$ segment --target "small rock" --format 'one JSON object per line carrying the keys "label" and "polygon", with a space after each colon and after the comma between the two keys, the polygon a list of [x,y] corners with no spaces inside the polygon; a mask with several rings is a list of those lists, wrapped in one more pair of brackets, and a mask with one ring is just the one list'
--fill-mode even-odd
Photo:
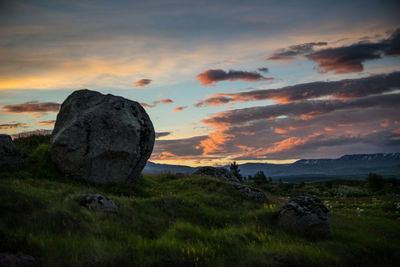
{"label": "small rock", "polygon": [[206,167],[201,167],[193,173],[193,175],[206,176],[215,177],[225,181],[234,182],[240,183],[240,181],[228,170],[222,167],[212,167],[208,166]]}
{"label": "small rock", "polygon": [[35,258],[22,252],[18,252],[16,253],[0,253],[0,267],[30,267],[35,265]]}
{"label": "small rock", "polygon": [[95,211],[112,212],[117,213],[118,211],[118,206],[111,200],[100,194],[93,194],[85,196],[81,201],[79,205],[84,206],[90,210]]}
{"label": "small rock", "polygon": [[0,166],[7,165],[18,165],[22,163],[23,159],[22,153],[21,153],[17,150],[15,145],[12,139],[9,135],[1,134],[0,135]]}
{"label": "small rock", "polygon": [[288,200],[290,201],[278,212],[277,221],[278,225],[284,228],[304,234],[307,236],[315,238],[326,238],[334,236],[331,228],[329,210],[319,198],[301,195]]}
{"label": "small rock", "polygon": [[242,192],[244,196],[248,199],[260,202],[268,202],[268,200],[267,195],[263,192],[255,188],[250,187],[241,183],[231,182],[231,183],[234,187],[236,189]]}
{"label": "small rock", "polygon": [[243,195],[248,199],[267,203],[268,199],[265,193],[257,189],[248,186],[242,183],[228,170],[222,167],[202,167],[193,173],[193,175],[206,176],[215,177],[227,182],[231,183],[234,188],[242,192]]}

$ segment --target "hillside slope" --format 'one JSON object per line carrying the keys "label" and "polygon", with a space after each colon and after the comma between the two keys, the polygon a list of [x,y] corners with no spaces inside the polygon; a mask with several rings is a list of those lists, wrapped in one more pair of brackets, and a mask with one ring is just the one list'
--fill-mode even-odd
{"label": "hillside slope", "polygon": [[[370,193],[363,182],[331,182],[299,184],[270,184],[264,187],[272,202],[266,204],[248,201],[229,184],[215,178],[190,176],[160,175],[156,176],[144,175],[138,184],[130,186],[119,184],[99,185],[67,179],[56,170],[48,155],[48,144],[26,140],[18,144],[28,155],[25,165],[16,169],[6,168],[0,169],[0,251],[21,251],[35,257],[38,266],[279,266],[391,266],[400,260],[400,223],[396,203],[400,203],[400,195],[394,191],[390,193]],[[274,214],[287,201],[292,188],[322,197],[332,212],[332,225],[335,235],[333,239],[323,240],[312,240],[298,234],[284,231],[275,225]],[[79,205],[79,200],[87,193],[100,193],[115,201],[120,208],[117,214],[93,212]]]}

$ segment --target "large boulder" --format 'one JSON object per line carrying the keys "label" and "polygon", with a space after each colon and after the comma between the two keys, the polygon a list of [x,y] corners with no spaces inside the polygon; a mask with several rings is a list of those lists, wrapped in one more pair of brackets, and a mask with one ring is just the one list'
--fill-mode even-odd
{"label": "large boulder", "polygon": [[17,150],[15,145],[12,139],[9,135],[1,134],[0,135],[0,166],[7,165],[18,165],[22,163],[23,159],[22,153],[21,153]]}
{"label": "large boulder", "polygon": [[320,199],[304,195],[300,195],[293,198],[278,212],[277,221],[278,225],[282,227],[305,235],[314,238],[327,238],[333,236],[333,232],[331,228],[329,212],[328,208],[323,203]]}
{"label": "large boulder", "polygon": [[98,92],[84,89],[73,92],[63,103],[59,112],[51,138],[50,154],[53,161],[62,172],[68,176],[93,182],[102,183],[116,182],[129,183],[137,181],[153,149],[155,137],[155,133],[151,120],[141,105],[137,102],[109,94],[105,95]]}
{"label": "large boulder", "polygon": [[240,182],[230,171],[223,167],[212,167],[209,166],[205,167],[201,167],[196,170],[192,175],[205,176],[215,177],[225,181],[234,182]]}

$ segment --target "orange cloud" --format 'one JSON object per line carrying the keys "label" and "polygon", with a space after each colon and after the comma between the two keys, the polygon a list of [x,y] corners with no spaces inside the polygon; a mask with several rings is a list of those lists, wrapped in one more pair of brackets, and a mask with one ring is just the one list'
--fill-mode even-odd
{"label": "orange cloud", "polygon": [[392,133],[399,134],[400,134],[400,128],[393,130]]}
{"label": "orange cloud", "polygon": [[183,110],[187,108],[189,106],[177,106],[179,107],[175,107],[173,110],[174,112],[178,112]]}
{"label": "orange cloud", "polygon": [[155,104],[162,103],[172,103],[174,102],[170,99],[164,99],[156,101],[152,102]]}
{"label": "orange cloud", "polygon": [[160,156],[160,159],[167,159],[172,157],[176,157],[177,156],[172,153],[168,152],[162,152]]}
{"label": "orange cloud", "polygon": [[281,128],[276,128],[274,129],[275,133],[282,134],[289,133],[287,132],[292,131],[296,129],[296,128],[291,126],[285,129]]}
{"label": "orange cloud", "polygon": [[151,83],[153,81],[150,79],[141,79],[135,82],[133,82],[133,85],[136,87],[141,87],[141,88],[145,87]]}
{"label": "orange cloud", "polygon": [[195,149],[202,149],[203,151],[203,155],[207,155],[213,152],[220,151],[223,149],[223,145],[234,137],[233,135],[225,133],[224,131],[217,131],[209,134],[207,139],[201,141],[199,145],[195,147],[197,148]]}
{"label": "orange cloud", "polygon": [[389,127],[390,125],[390,123],[388,119],[384,119],[380,124],[381,127]]}
{"label": "orange cloud", "polygon": [[173,100],[169,99],[160,99],[162,100],[153,101],[152,104],[149,104],[142,102],[139,103],[144,107],[154,108],[155,107],[159,104],[161,103],[166,104],[174,103],[173,102]]}
{"label": "orange cloud", "polygon": [[39,125],[48,126],[53,126],[55,124],[55,120],[52,120],[48,121],[39,121],[38,123]]}
{"label": "orange cloud", "polygon": [[12,129],[21,128],[25,128],[28,126],[24,123],[14,123],[10,124],[0,124],[0,129]]}

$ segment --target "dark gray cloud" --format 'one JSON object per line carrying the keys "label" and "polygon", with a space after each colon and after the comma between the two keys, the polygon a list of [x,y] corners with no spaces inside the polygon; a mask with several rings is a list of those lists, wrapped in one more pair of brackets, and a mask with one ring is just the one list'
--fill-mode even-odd
{"label": "dark gray cloud", "polygon": [[266,67],[262,67],[257,69],[258,71],[268,73],[269,72],[269,68]]}
{"label": "dark gray cloud", "polygon": [[29,101],[31,102],[21,103],[23,104],[6,105],[2,106],[2,109],[7,113],[39,113],[54,112],[58,112],[60,108],[61,104],[53,102],[49,102]]}
{"label": "dark gray cloud", "polygon": [[268,60],[292,60],[297,57],[303,55],[313,52],[315,46],[323,46],[327,45],[327,42],[309,42],[311,43],[307,43],[296,45],[291,46],[288,48],[282,48],[275,51],[266,59]]}
{"label": "dark gray cloud", "polygon": [[199,81],[205,86],[214,85],[218,82],[227,80],[231,81],[240,80],[251,82],[256,82],[270,80],[275,80],[271,77],[265,77],[257,72],[240,71],[234,70],[230,70],[227,72],[221,69],[210,69],[201,73],[196,76]]}
{"label": "dark gray cloud", "polygon": [[362,97],[390,92],[400,88],[400,72],[394,72],[389,74],[382,74],[356,79],[349,79],[337,81],[323,82],[315,82],[290,86],[274,89],[257,90],[228,94],[215,94],[208,98],[199,101],[194,105],[198,107],[209,106],[216,106],[232,102],[240,102],[264,100],[272,99],[278,102],[289,103],[287,102],[299,101],[324,97],[329,97],[343,99]]}
{"label": "dark gray cloud", "polygon": [[310,117],[331,112],[337,110],[345,110],[372,107],[397,107],[400,100],[400,94],[390,94],[386,95],[372,96],[346,101],[336,100],[312,100],[300,102],[294,102],[286,104],[280,104],[247,108],[241,109],[231,110],[219,113],[209,118],[201,120],[204,123],[214,126],[222,125],[228,123],[232,124],[245,123],[253,120],[264,119],[273,119],[280,116],[285,116]]}
{"label": "dark gray cloud", "polygon": [[156,140],[154,149],[153,150],[152,157],[156,157],[162,153],[167,152],[179,156],[199,156],[202,154],[202,150],[196,148],[202,140],[206,139],[208,136],[197,136],[193,137],[180,139],[168,140]]}
{"label": "dark gray cloud", "polygon": [[398,29],[388,38],[375,43],[366,42],[362,42],[348,46],[333,48],[323,49],[306,55],[307,58],[316,62],[321,73],[325,73],[329,71],[332,71],[337,74],[356,72],[361,72],[364,68],[363,63],[366,61],[380,59],[384,56],[400,56],[400,29]]}
{"label": "dark gray cloud", "polygon": [[167,136],[171,134],[171,132],[156,132],[156,139],[166,136]]}

